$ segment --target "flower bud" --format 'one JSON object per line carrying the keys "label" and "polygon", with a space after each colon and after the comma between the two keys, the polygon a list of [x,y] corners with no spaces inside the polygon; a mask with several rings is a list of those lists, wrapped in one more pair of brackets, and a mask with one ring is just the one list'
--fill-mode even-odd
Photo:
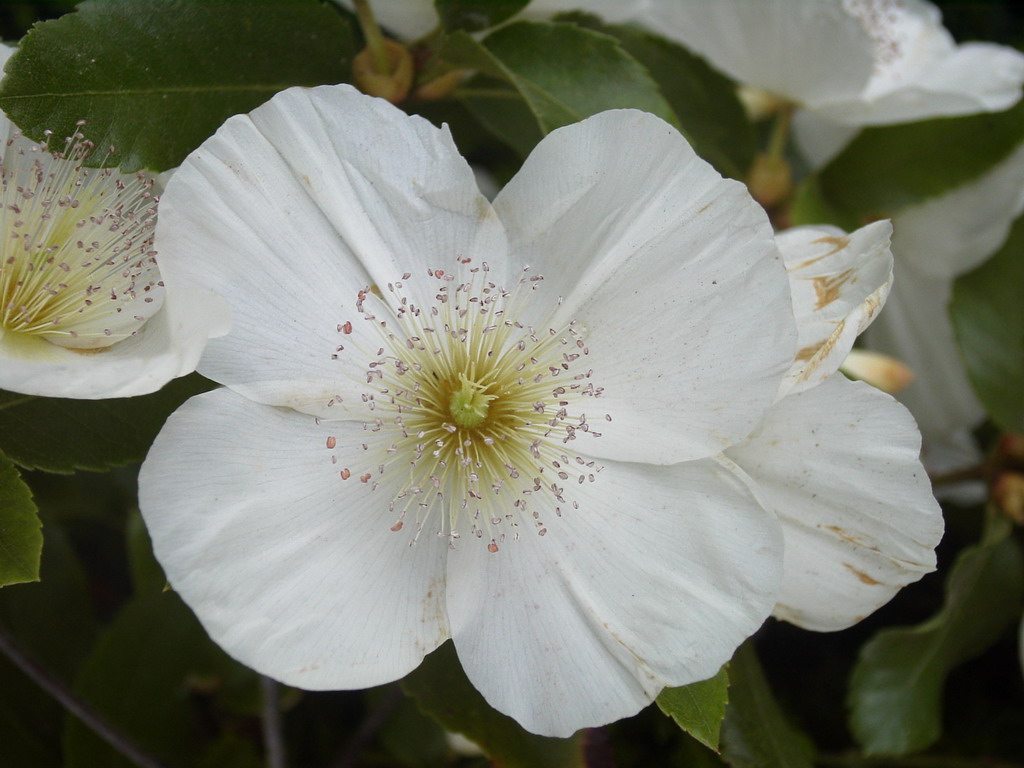
{"label": "flower bud", "polygon": [[780,157],[772,157],[763,153],[756,157],[749,174],[747,185],[752,196],[764,207],[771,208],[782,202],[792,194],[793,189],[791,169],[787,159]]}
{"label": "flower bud", "polygon": [[366,94],[383,98],[393,103],[400,103],[407,97],[412,85],[414,72],[412,55],[406,47],[396,41],[384,38],[383,42],[387,52],[390,69],[389,73],[381,73],[377,71],[372,50],[367,46],[353,58],[353,74],[356,85]]}
{"label": "flower bud", "polygon": [[889,394],[895,394],[908,387],[914,377],[912,370],[904,363],[892,357],[876,352],[854,348],[847,356],[841,366],[843,372],[856,379],[861,380]]}
{"label": "flower bud", "polygon": [[1000,511],[1017,525],[1024,525],[1024,474],[1012,471],[1006,471],[997,476],[992,487],[992,499]]}

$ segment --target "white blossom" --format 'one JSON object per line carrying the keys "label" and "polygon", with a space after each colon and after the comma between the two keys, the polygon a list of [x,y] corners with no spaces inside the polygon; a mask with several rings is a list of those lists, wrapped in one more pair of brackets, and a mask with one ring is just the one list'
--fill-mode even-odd
{"label": "white blossom", "polygon": [[[233,330],[209,345],[198,370],[225,387],[190,400],[167,421],[140,474],[140,505],[168,579],[219,645],[262,673],[307,689],[357,688],[399,679],[449,636],[471,681],[493,705],[536,733],[561,736],[635,713],[662,689],[711,677],[773,610],[819,629],[849,624],[929,568],[942,523],[917,458],[917,432],[910,417],[884,394],[824,374],[834,370],[853,337],[841,328],[867,322],[885,295],[890,267],[887,224],[850,235],[813,233],[818,251],[787,271],[768,220],[740,183],[724,180],[661,119],[632,109],[603,113],[547,135],[492,204],[483,196],[446,130],[343,86],[287,90],[248,115],[235,116],[182,164],[163,197],[157,240],[168,297],[200,284],[232,305]],[[791,297],[790,279],[830,280],[829,302],[808,309]],[[817,526],[828,543],[820,555],[783,542]],[[794,472],[785,492],[774,484]],[[834,582],[817,587],[816,571]]]}
{"label": "white blossom", "polygon": [[[0,286],[0,388],[28,394],[77,398],[119,397],[153,392],[172,378],[193,371],[208,333],[218,332],[224,322],[210,306],[187,296],[173,305],[166,303],[152,240],[158,202],[153,180],[143,174],[127,175],[110,168],[90,168],[85,165],[100,152],[84,137],[84,127],[64,141],[51,136],[45,145],[25,139],[5,116],[0,115]],[[13,51],[0,46],[0,65]]]}
{"label": "white blossom", "polygon": [[[942,23],[940,10],[925,0],[533,0],[517,18],[547,20],[559,12],[578,10],[596,14],[609,23],[632,23],[688,47],[745,87],[762,89],[798,107],[794,128],[800,147],[816,167],[825,164],[863,127],[1004,110],[1020,100],[1024,78],[1024,55],[1011,48],[981,41],[957,44]],[[374,0],[373,9],[382,23],[407,40],[423,37],[439,24],[430,0]]]}
{"label": "white blossom", "polygon": [[831,226],[793,228],[776,235],[788,271],[799,339],[795,360],[780,389],[779,397],[753,434],[725,452],[752,477],[755,489],[778,515],[785,541],[784,572],[775,615],[809,629],[825,631],[847,628],[885,603],[902,587],[935,568],[934,547],[942,536],[943,520],[919,456],[921,441],[911,414],[888,395],[864,383],[849,381],[836,371],[848,355],[856,337],[878,317],[892,284],[893,257],[888,246],[893,227],[884,220],[847,234]]}
{"label": "white blossom", "polygon": [[973,391],[958,349],[948,311],[955,279],[981,265],[1004,244],[1013,221],[1024,211],[1024,144],[1020,145],[1005,159],[978,178],[938,196],[901,210],[893,218],[893,250],[897,265],[897,277],[885,314],[864,336],[868,347],[890,354],[907,364],[915,374],[912,383],[898,395],[916,417],[925,440],[925,460],[931,470],[946,473],[976,463],[981,457],[969,433],[984,420],[984,410]]}

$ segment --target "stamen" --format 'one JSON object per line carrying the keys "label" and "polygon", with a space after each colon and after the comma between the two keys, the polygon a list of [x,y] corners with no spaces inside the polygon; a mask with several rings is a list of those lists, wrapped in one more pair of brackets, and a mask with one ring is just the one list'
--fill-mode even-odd
{"label": "stamen", "polygon": [[152,250],[152,232],[155,225],[157,197],[152,193],[153,181],[142,175],[124,176],[109,168],[87,168],[83,162],[94,155],[94,146],[77,130],[66,142],[62,152],[50,152],[46,144],[34,144],[17,134],[7,140],[0,163],[0,209],[3,219],[3,237],[0,246],[0,332],[37,336],[61,346],[79,349],[103,348],[135,334],[162,303],[163,288]]}
{"label": "stamen", "polygon": [[[404,292],[411,275],[386,285],[386,295],[369,286],[358,293],[355,304],[366,326],[358,334],[352,320],[343,319],[337,329],[354,342],[331,357],[353,366],[363,362],[368,388],[363,394],[366,467],[358,479],[371,490],[387,491],[383,502],[396,516],[390,530],[402,531],[408,514],[416,520],[413,544],[425,527],[449,538],[451,546],[468,530],[471,539],[482,539],[490,552],[498,552],[506,540],[517,541],[519,527],[528,523],[541,536],[549,529],[541,517],[547,509],[562,517],[562,507],[581,508],[565,487],[551,480],[570,481],[573,486],[596,481],[602,468],[578,455],[567,455],[561,447],[582,437],[600,437],[587,423],[585,399],[600,397],[602,388],[572,382],[591,377],[592,371],[581,367],[588,353],[578,323],[529,325],[520,321],[543,278],[526,272],[510,291],[490,281],[487,264],[461,268],[469,278],[459,284],[447,269],[428,269],[428,279],[436,282],[425,307]],[[574,462],[589,470],[569,475],[563,467]],[[327,447],[338,444],[332,436]]]}

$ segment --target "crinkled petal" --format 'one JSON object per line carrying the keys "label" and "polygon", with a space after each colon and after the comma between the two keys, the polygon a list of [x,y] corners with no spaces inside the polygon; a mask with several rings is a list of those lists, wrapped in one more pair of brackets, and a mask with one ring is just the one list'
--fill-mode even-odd
{"label": "crinkled petal", "polygon": [[40,396],[85,399],[98,399],[136,396],[157,391],[173,378],[185,375],[195,370],[208,339],[226,333],[230,322],[229,311],[220,299],[201,289],[189,288],[166,298],[160,310],[131,337],[107,347],[85,350],[76,350],[55,345],[41,338],[0,332],[0,389]]}
{"label": "crinkled petal", "polygon": [[813,387],[834,373],[850,351],[856,338],[872,321],[883,305],[891,284],[893,261],[889,246],[892,227],[888,221],[879,221],[863,227],[848,235],[836,227],[801,227],[787,230],[777,235],[777,242],[787,268],[798,331],[798,353],[779,391],[779,397]]}
{"label": "crinkled petal", "polygon": [[776,615],[811,630],[837,630],[852,625],[891,599],[899,589],[935,568],[934,550],[943,532],[942,516],[919,458],[920,438],[911,415],[891,397],[867,385],[836,376],[814,388],[785,398],[770,409],[764,421],[748,441],[726,452],[756,483],[781,520],[785,541],[784,575]]}
{"label": "crinkled petal", "polygon": [[[212,638],[236,659],[280,681],[307,689],[361,688],[395,680],[410,671],[448,636],[444,602],[446,540],[424,535],[414,547],[407,535],[393,532],[384,489],[373,492],[355,476],[342,480],[339,468],[359,459],[360,428],[346,422],[320,423],[310,416],[254,403],[224,388],[191,399],[171,416],[152,447],[139,476],[139,501],[156,553],[171,585],[194,611]],[[334,437],[335,449],[328,449],[328,437]]]}
{"label": "crinkled petal", "polygon": [[951,279],[930,277],[918,271],[911,262],[903,262],[894,244],[897,264],[893,284],[885,309],[862,337],[868,347],[893,356],[907,364],[915,376],[908,387],[899,393],[899,400],[911,410],[927,443],[945,440],[958,433],[976,427],[985,416],[969,382],[956,343],[948,308],[952,287]]}
{"label": "crinkled petal", "polygon": [[893,217],[893,252],[900,266],[909,262],[919,273],[936,278],[952,279],[980,265],[1003,244],[1013,222],[1024,209],[1024,142],[1008,157],[975,181],[962,185],[947,193],[902,210]]}
{"label": "crinkled petal", "polygon": [[697,155],[675,129],[648,113],[618,109],[550,133],[495,199],[495,208],[511,235],[510,250],[543,276],[535,305],[553,308],[564,298],[554,320],[535,317],[532,322],[560,324],[574,318],[582,328],[594,372],[593,385],[605,388],[594,409],[612,416],[592,451],[605,458],[666,463],[712,455],[749,433],[776,392],[780,376],[793,360],[795,333],[786,277],[767,218],[739,183],[725,180]]}
{"label": "crinkled petal", "polygon": [[[337,328],[360,317],[355,307],[359,291],[374,284],[382,288],[409,272],[425,283],[427,268],[456,266],[460,258],[488,258],[501,265],[505,251],[504,232],[448,133],[381,100],[368,98],[347,85],[285,90],[250,114],[232,117],[181,165],[162,196],[156,246],[169,291],[179,275],[226,298],[233,310],[232,332],[208,347],[200,372],[261,402],[321,411],[309,403],[323,404],[337,392],[348,397],[365,370],[364,356],[350,351],[360,345],[377,348],[367,323],[356,323],[355,337],[344,339]],[[346,346],[349,355],[335,360],[338,345]]]}
{"label": "crinkled petal", "polygon": [[633,714],[652,700],[663,687],[697,681],[714,675],[740,642],[758,628],[773,605],[780,571],[781,541],[777,523],[730,473],[711,459],[666,467],[608,462],[596,482],[573,489],[581,508],[543,517],[547,532],[541,537],[531,525],[492,554],[481,540],[462,540],[450,554],[448,570],[448,610],[456,649],[469,678],[491,704],[533,732],[557,737]]}

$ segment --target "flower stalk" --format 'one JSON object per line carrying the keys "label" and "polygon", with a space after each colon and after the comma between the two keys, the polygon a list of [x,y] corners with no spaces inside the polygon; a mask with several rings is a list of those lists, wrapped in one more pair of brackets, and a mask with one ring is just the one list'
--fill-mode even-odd
{"label": "flower stalk", "polygon": [[353,0],[357,16],[359,22],[370,53],[374,71],[381,75],[388,75],[392,73],[392,65],[385,39],[368,0]]}
{"label": "flower stalk", "polygon": [[415,69],[411,52],[402,44],[384,36],[367,0],[357,0],[354,4],[367,46],[353,58],[353,74],[355,82],[364,93],[383,98],[395,104],[405,100],[413,84]]}
{"label": "flower stalk", "polygon": [[785,154],[792,114],[792,106],[786,106],[777,111],[766,152],[759,154],[755,159],[750,171],[748,186],[753,197],[766,208],[772,208],[779,205],[791,195],[793,190],[792,171]]}

